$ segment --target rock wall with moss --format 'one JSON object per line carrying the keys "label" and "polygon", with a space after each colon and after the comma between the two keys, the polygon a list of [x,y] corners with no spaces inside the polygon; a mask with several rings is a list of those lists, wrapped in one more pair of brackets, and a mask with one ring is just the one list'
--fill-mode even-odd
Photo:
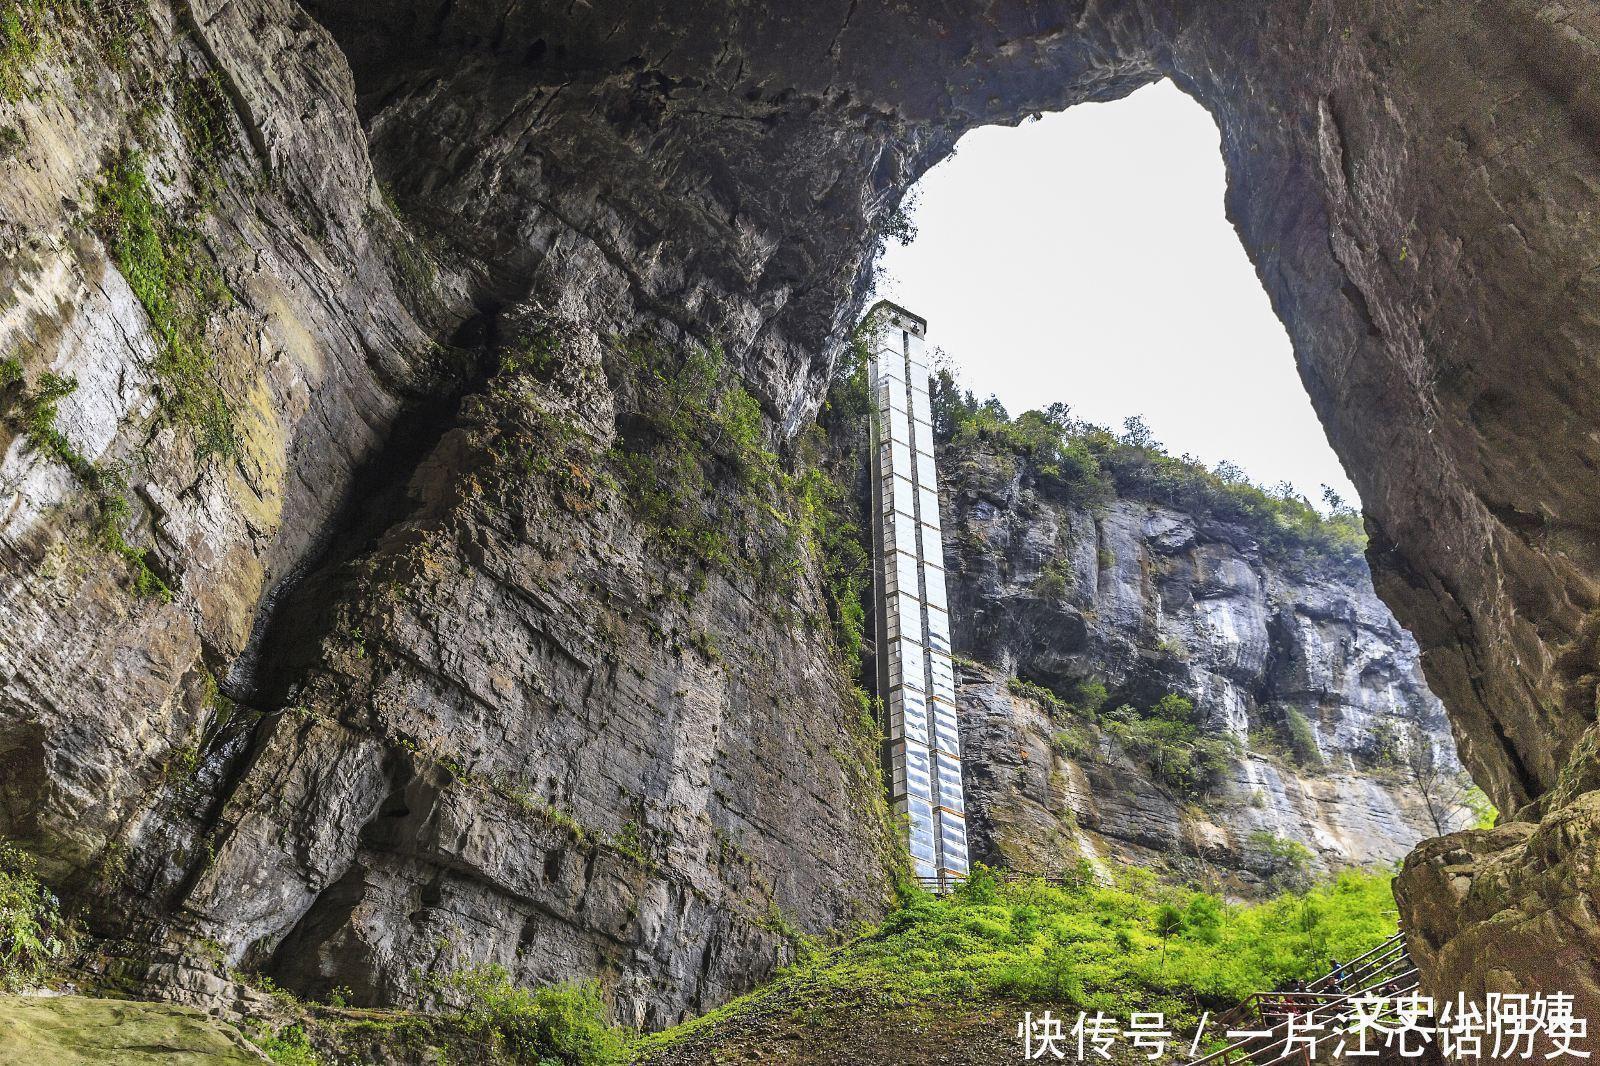
{"label": "rock wall with moss", "polygon": [[[500,146],[517,160],[520,216],[463,232],[446,223],[451,197],[398,164],[393,122],[361,113],[344,52],[294,3],[250,0],[233,4],[15,5],[29,50],[5,54],[0,208],[0,834],[25,846],[92,935],[90,965],[176,1000],[227,1006],[249,972],[305,996],[408,1006],[438,1001],[440,979],[472,965],[501,964],[522,984],[598,976],[618,1021],[656,1027],[722,1001],[772,971],[801,933],[824,936],[881,913],[893,864],[873,744],[836,619],[859,608],[825,589],[853,535],[811,424],[827,357],[784,340],[781,313],[734,280],[777,255],[769,237],[720,218],[583,109],[550,108],[559,89],[529,90],[521,123]],[[730,262],[690,279],[677,259],[616,254],[664,203],[656,230]],[[613,201],[576,175],[619,177],[595,156],[627,156],[636,203]],[[434,124],[428,159],[451,168],[447,127]]]}

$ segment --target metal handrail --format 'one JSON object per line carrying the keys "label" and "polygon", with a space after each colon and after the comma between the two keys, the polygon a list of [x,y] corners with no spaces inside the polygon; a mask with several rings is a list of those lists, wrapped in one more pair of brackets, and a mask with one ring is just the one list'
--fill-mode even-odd
{"label": "metal handrail", "polygon": [[[1207,1063],[1218,1063],[1222,1066],[1229,1066],[1236,1054],[1243,1056],[1242,1061],[1257,1066],[1269,1066],[1286,1061],[1294,1054],[1288,1047],[1291,1021],[1287,1016],[1284,1021],[1276,1024],[1263,1035],[1251,1037],[1226,1046],[1201,1058],[1192,1061],[1188,1066],[1200,1066]],[[1402,975],[1384,982],[1406,982],[1396,989],[1401,995],[1417,988],[1417,970],[1413,968]],[[1366,995],[1379,986],[1375,983],[1356,993],[1343,997],[1340,1002],[1349,1002]],[[1276,1051],[1281,1045],[1283,1052],[1272,1059],[1260,1060],[1256,1056]],[[1349,1013],[1346,1009],[1328,1020],[1335,1022]],[[1306,1016],[1308,1021],[1314,1018],[1320,1006],[1312,1009]],[[1250,1047],[1253,1043],[1264,1040],[1271,1041],[1264,1046]],[[1281,1037],[1277,1036],[1279,1028],[1285,1030]]]}
{"label": "metal handrail", "polygon": [[[1328,1022],[1336,1022],[1349,1015],[1355,1000],[1368,995],[1374,990],[1393,984],[1400,995],[1418,988],[1418,970],[1411,964],[1402,933],[1386,941],[1314,982],[1303,992],[1255,993],[1217,1020],[1232,1030],[1233,1022],[1251,1013],[1261,1021],[1267,1020],[1262,1005],[1305,1001],[1310,1005],[1303,1018],[1309,1024],[1322,1012],[1328,1012]],[[1309,1054],[1305,1048],[1289,1049],[1290,1025],[1301,1017],[1286,1010],[1284,1019],[1257,1035],[1232,1043],[1190,1062],[1188,1066],[1231,1066],[1235,1062],[1252,1066],[1271,1066],[1292,1061],[1310,1063]],[[1323,992],[1336,972],[1360,986],[1356,991],[1345,993]]]}
{"label": "metal handrail", "polygon": [[1335,971],[1331,971],[1311,984],[1308,990],[1316,990],[1331,983],[1336,973],[1342,975],[1345,980],[1358,982],[1363,979],[1365,974],[1371,972],[1380,966],[1387,957],[1405,953],[1406,947],[1403,934],[1397,934],[1382,944],[1355,959],[1343,964]]}
{"label": "metal handrail", "polygon": [[[1359,985],[1375,974],[1384,972],[1407,957],[1402,937],[1398,934],[1348,963],[1340,965],[1339,972],[1344,980]],[[1287,992],[1253,993],[1234,1008],[1219,1018],[1219,1022],[1243,1017],[1254,1012],[1250,1009],[1262,1001],[1281,1001],[1290,997],[1311,994],[1319,994],[1332,982],[1333,972],[1311,983],[1303,993]],[[1332,995],[1344,995],[1340,992]]]}

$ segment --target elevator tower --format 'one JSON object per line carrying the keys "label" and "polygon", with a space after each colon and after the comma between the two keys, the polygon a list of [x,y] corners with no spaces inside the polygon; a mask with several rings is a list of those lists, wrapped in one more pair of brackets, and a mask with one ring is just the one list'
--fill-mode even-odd
{"label": "elevator tower", "polygon": [[923,883],[944,890],[964,878],[969,870],[956,703],[929,390],[930,375],[924,349],[925,320],[885,300],[869,313],[870,376],[875,400],[872,465],[877,687],[885,712],[885,760],[893,809],[906,826],[914,871]]}

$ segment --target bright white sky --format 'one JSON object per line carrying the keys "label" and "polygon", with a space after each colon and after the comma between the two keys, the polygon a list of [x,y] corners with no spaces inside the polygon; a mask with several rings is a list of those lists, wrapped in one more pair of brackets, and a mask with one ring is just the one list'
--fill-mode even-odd
{"label": "bright white sky", "polygon": [[1192,453],[1208,464],[1230,458],[1260,484],[1289,481],[1320,506],[1320,485],[1331,485],[1352,503],[1358,498],[1318,423],[1294,368],[1290,344],[1223,210],[1225,179],[1217,128],[1205,110],[1168,81],[1114,103],[1081,105],[1018,127],[985,127],[963,136],[957,153],[924,176],[913,215],[920,234],[910,246],[890,246],[878,292],[930,320],[928,342],[954,357],[965,385],[981,397],[995,392],[1012,414],[1062,399],[1078,417],[1120,429],[1123,418],[1140,413],[1172,454]]}

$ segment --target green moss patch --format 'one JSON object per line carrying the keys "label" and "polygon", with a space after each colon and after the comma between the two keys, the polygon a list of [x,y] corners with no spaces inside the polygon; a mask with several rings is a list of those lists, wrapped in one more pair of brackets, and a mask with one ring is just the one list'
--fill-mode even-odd
{"label": "green moss patch", "polygon": [[217,366],[204,337],[209,315],[229,298],[220,278],[199,252],[197,235],[154,199],[141,154],[132,151],[114,164],[96,194],[96,224],[115,263],[149,316],[158,349],[154,367],[165,412],[194,432],[199,455],[233,455],[237,445],[232,411],[220,383]]}
{"label": "green moss patch", "polygon": [[0,0],[0,98],[14,100],[22,95],[24,89],[23,74],[37,60],[43,49],[46,38],[46,21],[51,5],[47,0]]}
{"label": "green moss patch", "polygon": [[13,357],[0,363],[0,416],[19,428],[35,448],[69,468],[86,489],[94,509],[94,535],[100,547],[122,558],[131,570],[134,589],[139,595],[170,598],[171,590],[149,565],[147,550],[128,541],[124,531],[132,511],[125,477],[113,467],[94,463],[57,427],[59,402],[77,389],[77,380],[49,373],[41,374],[36,384],[29,388],[21,363]]}
{"label": "green moss patch", "polygon": [[123,1066],[257,1066],[264,1061],[234,1028],[193,1009],[166,1004],[63,996],[59,997],[0,997],[0,1066],[72,1066],[113,1063]]}

